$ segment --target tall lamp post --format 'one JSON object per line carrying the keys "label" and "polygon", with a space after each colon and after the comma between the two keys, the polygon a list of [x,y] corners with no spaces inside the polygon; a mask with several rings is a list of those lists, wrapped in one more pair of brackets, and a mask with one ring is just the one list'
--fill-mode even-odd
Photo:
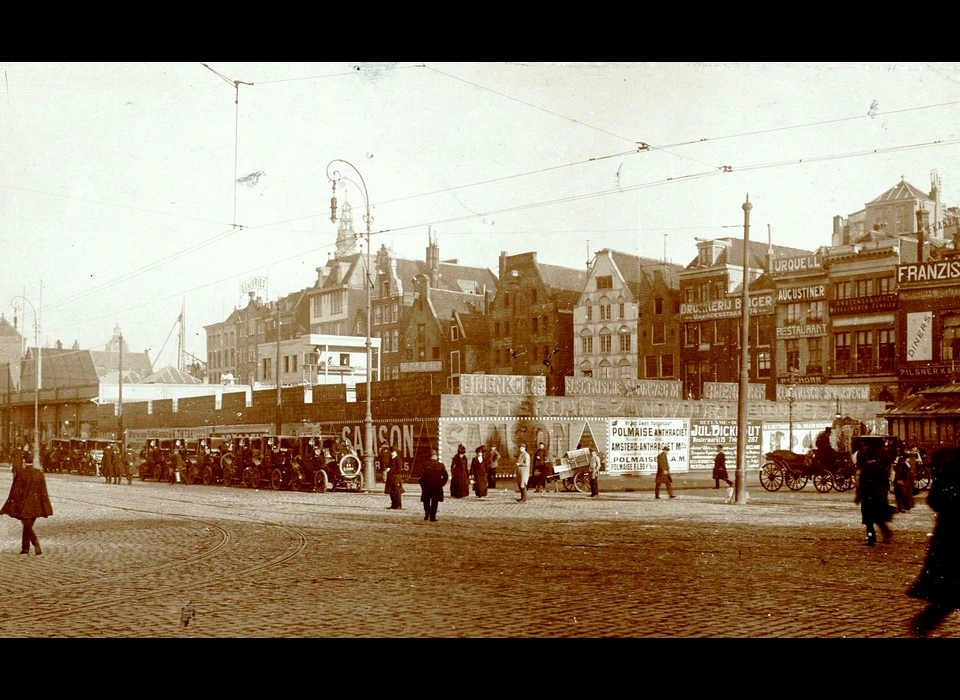
{"label": "tall lamp post", "polygon": [[337,206],[336,189],[339,184],[342,188],[344,180],[351,182],[336,168],[336,164],[342,164],[349,167],[357,176],[362,186],[365,208],[364,221],[366,229],[366,265],[365,276],[366,300],[366,405],[363,454],[364,462],[364,483],[367,490],[375,489],[376,477],[374,465],[374,456],[372,406],[372,350],[371,331],[372,299],[370,273],[370,247],[372,216],[370,210],[370,202],[365,181],[356,167],[350,162],[340,159],[334,159],[327,165],[326,174],[332,185],[331,206],[331,223],[337,222]]}
{"label": "tall lamp post", "polygon": [[793,408],[796,400],[794,396],[793,387],[792,384],[787,387],[787,401],[789,413],[788,449],[793,452]]}
{"label": "tall lamp post", "polygon": [[42,469],[40,458],[39,437],[39,394],[42,380],[41,369],[42,371],[41,356],[41,352],[39,342],[39,326],[40,322],[38,313],[32,303],[23,296],[16,296],[10,301],[16,310],[16,301],[18,300],[30,306],[34,316],[35,344],[37,352],[36,359],[36,385],[35,389],[34,422],[33,467],[37,469]]}

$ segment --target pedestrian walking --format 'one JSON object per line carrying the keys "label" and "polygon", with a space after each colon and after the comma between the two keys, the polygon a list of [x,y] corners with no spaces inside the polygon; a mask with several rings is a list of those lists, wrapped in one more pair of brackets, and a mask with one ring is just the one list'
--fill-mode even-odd
{"label": "pedestrian walking", "polygon": [[665,484],[670,499],[675,497],[672,488],[672,479],[670,474],[669,459],[669,445],[664,445],[657,457],[657,471],[655,489],[655,498],[659,500],[661,486]]}
{"label": "pedestrian walking", "polygon": [[170,467],[168,476],[170,484],[181,483],[182,476],[185,464],[185,459],[183,453],[183,447],[179,438],[176,442],[171,454]]}
{"label": "pedestrian walking", "polygon": [[713,477],[715,481],[715,490],[720,488],[720,481],[725,481],[728,487],[732,487],[733,483],[729,478],[726,466],[726,456],[723,450],[723,445],[717,445],[717,453],[714,458]]}
{"label": "pedestrian walking", "polygon": [[20,468],[14,476],[10,491],[5,503],[0,509],[0,513],[21,520],[22,528],[21,554],[29,554],[32,543],[36,556],[42,554],[40,544],[34,529],[34,524],[37,518],[48,517],[54,513],[49,498],[43,471],[28,464]]}
{"label": "pedestrian walking", "polygon": [[496,446],[491,446],[488,458],[488,485],[489,489],[494,490],[497,488],[497,471],[499,464],[500,455]]}
{"label": "pedestrian walking", "polygon": [[124,445],[118,445],[117,455],[118,483],[120,478],[126,478],[128,485],[132,485],[133,476],[131,471],[130,458]]}
{"label": "pedestrian walking", "polygon": [[518,457],[516,465],[516,478],[520,496],[517,501],[522,503],[527,501],[527,494],[528,482],[530,478],[530,456],[526,449],[526,444],[520,444]]}
{"label": "pedestrian walking", "polygon": [[598,481],[601,465],[599,456],[595,447],[590,447],[590,453],[589,476],[590,489],[591,489],[590,497],[595,497],[599,495]]}
{"label": "pedestrian walking", "polygon": [[489,485],[488,480],[488,465],[484,458],[485,452],[485,447],[481,445],[476,448],[475,452],[475,456],[472,460],[470,467],[470,471],[473,483],[473,488],[477,497],[482,499],[486,497]]}
{"label": "pedestrian walking", "polygon": [[450,495],[454,498],[462,498],[468,496],[470,488],[469,483],[469,464],[467,460],[465,448],[464,444],[458,444],[457,452],[454,456],[451,464],[450,475]]}
{"label": "pedestrian walking", "polygon": [[108,444],[104,446],[104,447],[101,459],[101,473],[105,479],[105,483],[110,484],[114,484],[114,458],[112,446]]}
{"label": "pedestrian walking", "polygon": [[434,448],[431,452],[431,458],[423,468],[420,474],[418,481],[421,487],[421,499],[424,509],[424,521],[437,522],[438,503],[444,500],[444,486],[448,483],[449,476],[445,466],[438,460],[438,452]]}
{"label": "pedestrian walking", "polygon": [[896,512],[902,513],[912,509],[914,505],[914,497],[913,493],[914,483],[914,451],[908,447],[899,454],[893,472],[893,486],[896,504]]}
{"label": "pedestrian walking", "polygon": [[908,591],[908,596],[929,602],[928,606],[914,618],[911,624],[911,631],[918,636],[927,636],[952,612],[960,607],[960,447],[939,448],[931,454],[932,483],[926,502],[936,512],[936,520],[923,568],[918,578]]}
{"label": "pedestrian walking", "polygon": [[544,443],[542,441],[538,443],[538,448],[534,455],[532,461],[533,483],[536,493],[546,489],[547,479],[547,457]]}
{"label": "pedestrian walking", "polygon": [[875,526],[880,529],[884,543],[889,542],[892,536],[888,523],[892,520],[894,509],[888,502],[888,496],[890,489],[890,466],[884,448],[873,446],[869,449],[867,459],[860,458],[858,467],[859,475],[857,479],[855,503],[861,506],[861,519],[866,529],[865,545],[872,547],[876,545],[876,535]]}
{"label": "pedestrian walking", "polygon": [[24,463],[23,450],[17,446],[12,449],[12,472],[15,476],[22,467]]}
{"label": "pedestrian walking", "polygon": [[403,477],[402,466],[398,454],[398,448],[394,445],[390,451],[390,455],[387,464],[387,470],[385,474],[385,493],[390,496],[390,505],[388,509],[398,510],[402,509]]}

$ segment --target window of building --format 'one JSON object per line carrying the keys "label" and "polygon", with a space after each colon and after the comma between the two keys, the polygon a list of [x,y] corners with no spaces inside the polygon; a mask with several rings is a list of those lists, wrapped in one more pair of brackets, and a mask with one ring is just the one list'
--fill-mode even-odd
{"label": "window of building", "polygon": [[653,321],[651,332],[652,334],[652,343],[655,345],[665,344],[665,321]]}
{"label": "window of building", "polygon": [[758,375],[757,373],[758,378],[769,378],[771,371],[771,353],[768,351],[762,351],[757,353]]}
{"label": "window of building", "polygon": [[452,324],[450,328],[450,337],[451,341],[455,341],[459,340],[459,328],[456,324]]}
{"label": "window of building", "polygon": [[314,318],[318,318],[322,316],[322,308],[319,296],[315,296],[311,298],[311,316]]}
{"label": "window of building", "polygon": [[494,326],[494,337],[496,338],[500,337],[500,323],[495,321]]}
{"label": "window of building", "polygon": [[440,347],[436,346],[432,348],[432,359],[435,360],[439,360],[440,358]]}
{"label": "window of building", "polygon": [[548,332],[548,325],[549,317],[547,316],[543,316],[541,320],[541,324],[542,330],[544,333]]}
{"label": "window of building", "polygon": [[609,299],[606,297],[602,297],[599,301],[599,317],[600,321],[611,320],[611,307]]}
{"label": "window of building", "polygon": [[853,282],[849,280],[846,281],[834,283],[834,299],[841,299],[852,298],[854,290]]}
{"label": "window of building", "polygon": [[262,376],[264,380],[271,379],[271,367],[269,358],[264,358],[262,362]]}
{"label": "window of building", "polygon": [[811,323],[819,323],[823,322],[825,315],[825,303],[822,299],[818,301],[813,301],[809,302],[807,320]]}
{"label": "window of building", "polygon": [[399,352],[400,348],[399,335],[399,329],[392,329],[392,352]]}
{"label": "window of building", "polygon": [[509,308],[510,306],[510,293],[508,292],[504,292],[504,308]]}
{"label": "window of building", "polygon": [[544,362],[548,362],[551,356],[551,352],[549,346],[544,345],[542,351],[542,359]]}
{"label": "window of building", "polygon": [[619,302],[618,305],[618,311],[619,315],[618,317],[619,319],[623,319],[625,314],[625,305],[623,302]]}
{"label": "window of building", "polygon": [[658,355],[648,355],[644,357],[645,371],[645,378],[655,378],[659,377]]}
{"label": "window of building", "polygon": [[799,303],[790,303],[786,305],[785,320],[787,324],[799,324],[803,319],[803,304]]}
{"label": "window of building", "polygon": [[714,336],[716,321],[704,321],[700,323],[700,343],[705,344],[713,344]]}
{"label": "window of building", "polygon": [[686,303],[695,303],[695,291],[692,286],[688,287],[684,290],[684,297]]}
{"label": "window of building", "polygon": [[537,289],[533,287],[530,291],[530,296],[532,305],[537,303]]}
{"label": "window of building", "polygon": [[861,279],[856,281],[856,296],[859,297],[873,296],[874,280],[872,279]]}
{"label": "window of building", "polygon": [[598,290],[603,289],[610,289],[613,287],[612,280],[612,275],[608,275],[604,276],[596,276],[596,287]]}
{"label": "window of building", "polygon": [[878,291],[882,294],[894,293],[896,291],[895,280],[894,276],[886,276],[878,279]]}
{"label": "window of building", "polygon": [[694,346],[699,345],[699,324],[696,322],[684,323],[685,340],[684,341],[686,346]]}
{"label": "window of building", "polygon": [[813,337],[807,339],[807,362],[806,373],[811,374],[817,374],[822,373],[822,353],[823,337]]}
{"label": "window of building", "polygon": [[343,306],[344,294],[343,290],[337,290],[331,294],[330,300],[331,310],[331,314],[338,314],[343,312]]}
{"label": "window of building", "polygon": [[877,346],[878,352],[879,369],[882,371],[894,370],[896,351],[896,333],[895,329],[883,329],[878,332],[878,342]]}
{"label": "window of building", "polygon": [[868,372],[874,370],[872,361],[873,355],[873,343],[874,337],[872,329],[865,331],[857,331],[855,336],[856,344],[857,372]]}
{"label": "window of building", "polygon": [[618,374],[621,379],[628,379],[633,378],[633,370],[631,365],[629,361],[625,360],[621,360],[618,364]]}
{"label": "window of building", "polygon": [[663,312],[663,301],[662,297],[654,297],[654,315],[661,315]]}
{"label": "window of building", "polygon": [[586,305],[586,319],[588,322],[592,321],[592,306],[588,305]]}
{"label": "window of building", "polygon": [[450,354],[450,373],[453,375],[458,375],[461,373],[460,362],[460,351],[452,351]]}
{"label": "window of building", "polygon": [[538,321],[539,321],[538,317],[533,317],[531,320],[531,326],[532,334],[537,334],[538,332]]}
{"label": "window of building", "polygon": [[581,335],[581,352],[586,355],[593,353],[593,336],[589,335]]}
{"label": "window of building", "polygon": [[508,320],[504,322],[504,335],[508,337],[510,336],[510,321]]}
{"label": "window of building", "polygon": [[674,375],[674,358],[673,354],[660,354],[661,377],[670,377]]}
{"label": "window of building", "polygon": [[834,357],[835,367],[835,371],[845,373],[850,371],[851,351],[851,332],[834,333],[834,347],[835,353]]}
{"label": "window of building", "polygon": [[374,324],[379,325],[382,321],[382,310],[380,306],[376,306],[374,309]]}
{"label": "window of building", "polygon": [[621,331],[619,334],[619,353],[629,353],[631,350],[631,336],[629,332],[625,332]]}
{"label": "window of building", "polygon": [[612,378],[612,366],[607,360],[603,360],[600,364],[599,369],[599,378]]}
{"label": "window of building", "polygon": [[284,373],[289,373],[290,371],[290,358],[289,356],[285,356],[283,357],[284,363]]}
{"label": "window of building", "polygon": [[960,359],[960,315],[949,315],[944,318],[941,346],[941,360],[943,361]]}
{"label": "window of building", "polygon": [[609,330],[603,329],[600,333],[600,353],[611,353],[611,344],[612,335]]}
{"label": "window of building", "polygon": [[786,372],[799,372],[800,366],[800,339],[788,339],[785,344],[786,348]]}

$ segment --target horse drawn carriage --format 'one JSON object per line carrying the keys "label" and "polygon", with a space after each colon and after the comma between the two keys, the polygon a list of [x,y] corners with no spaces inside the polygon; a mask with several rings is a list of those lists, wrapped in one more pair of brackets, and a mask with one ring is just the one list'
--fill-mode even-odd
{"label": "horse drawn carriage", "polygon": [[818,455],[815,448],[804,454],[800,454],[787,450],[778,450],[764,454],[766,460],[761,467],[759,474],[761,486],[768,491],[777,491],[785,484],[790,491],[801,491],[810,481],[818,492],[824,493],[834,490],[841,492],[847,491],[855,487],[856,477],[855,466],[850,452],[837,452],[832,464],[824,462]]}

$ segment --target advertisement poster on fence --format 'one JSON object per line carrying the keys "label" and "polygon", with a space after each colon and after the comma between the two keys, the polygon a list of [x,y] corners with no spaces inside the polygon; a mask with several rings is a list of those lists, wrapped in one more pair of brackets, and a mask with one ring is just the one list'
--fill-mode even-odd
{"label": "advertisement poster on fence", "polygon": [[657,469],[657,456],[665,444],[669,446],[670,469],[672,473],[681,473],[689,471],[690,432],[688,419],[623,418],[616,418],[608,420],[608,451],[606,463],[606,471],[615,473],[632,472],[655,474]]}
{"label": "advertisement poster on fence", "polygon": [[[798,454],[806,454],[809,450],[814,448],[816,438],[825,426],[823,422],[796,422],[791,426],[787,423],[778,423],[768,422],[763,425],[763,438],[764,452],[769,452],[777,450],[791,450]],[[792,434],[793,446],[788,445]]]}
{"label": "advertisement poster on fence", "polygon": [[[728,473],[732,473],[737,467],[738,429],[736,419],[705,420],[693,419],[691,423],[690,452],[690,471],[712,470],[718,445],[723,445]],[[762,421],[752,419],[748,424],[747,436],[746,469],[760,469],[762,456]]]}

